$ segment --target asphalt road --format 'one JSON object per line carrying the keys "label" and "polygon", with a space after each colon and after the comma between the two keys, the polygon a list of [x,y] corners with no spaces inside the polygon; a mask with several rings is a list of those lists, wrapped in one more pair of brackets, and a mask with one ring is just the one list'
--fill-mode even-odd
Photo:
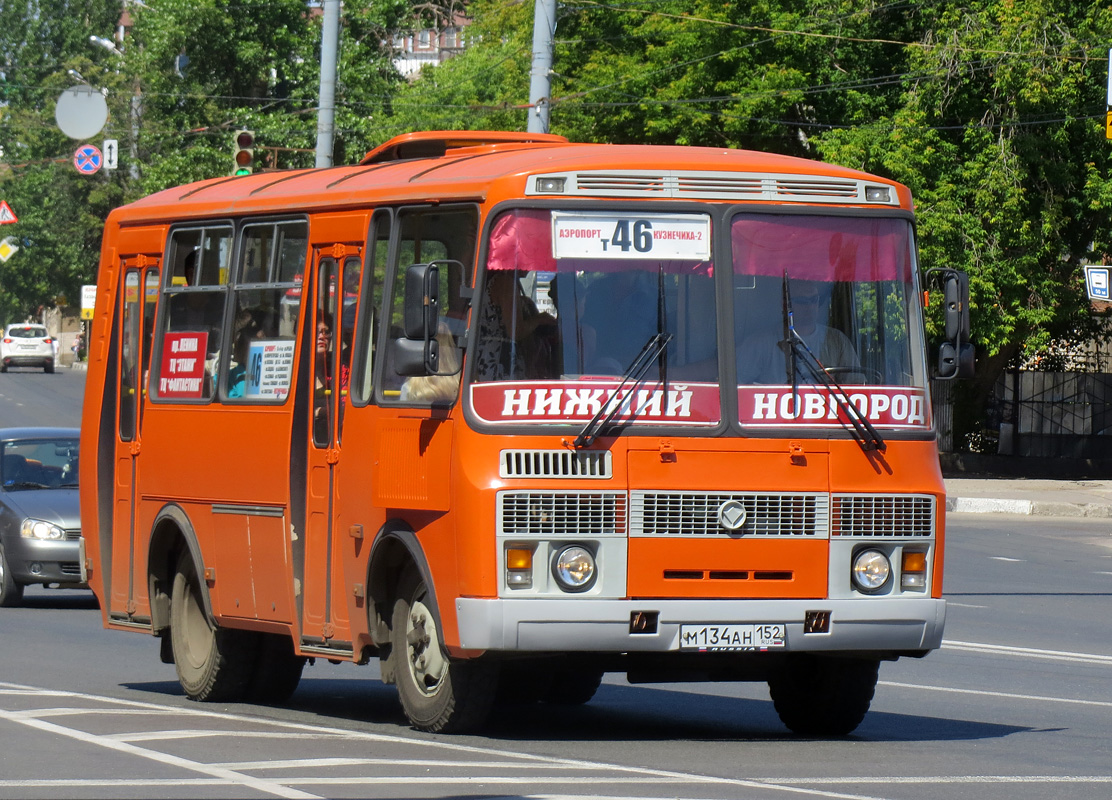
{"label": "asphalt road", "polygon": [[86,374],[84,370],[59,367],[55,373],[47,374],[40,369],[21,368],[11,367],[7,373],[0,373],[0,427],[31,426],[41,425],[79,427]]}
{"label": "asphalt road", "polygon": [[[0,798],[536,797],[682,798],[1031,798],[1106,798],[1112,795],[1112,641],[1105,622],[1112,589],[1112,538],[1106,521],[951,514],[947,555],[948,624],[945,646],[927,658],[883,665],[873,709],[853,736],[832,740],[798,739],[781,727],[762,684],[634,686],[610,675],[591,705],[565,710],[536,706],[505,709],[482,736],[453,737],[419,734],[408,729],[391,688],[378,683],[376,668],[316,662],[289,703],[281,707],[196,704],[182,697],[172,666],[159,663],[157,642],[144,635],[104,631],[89,592],[28,590],[26,607],[0,612]],[[7,416],[9,398],[40,391],[37,381],[11,389],[15,377],[41,380],[60,376],[0,375],[0,406]],[[71,424],[76,412],[70,411],[54,424]]]}

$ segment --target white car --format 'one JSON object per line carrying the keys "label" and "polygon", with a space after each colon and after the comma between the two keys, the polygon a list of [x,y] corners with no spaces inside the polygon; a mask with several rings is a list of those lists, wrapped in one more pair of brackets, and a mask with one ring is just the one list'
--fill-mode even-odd
{"label": "white car", "polygon": [[8,324],[0,344],[0,372],[7,372],[10,366],[24,366],[41,367],[48,373],[54,372],[54,351],[51,337],[44,326],[33,324]]}

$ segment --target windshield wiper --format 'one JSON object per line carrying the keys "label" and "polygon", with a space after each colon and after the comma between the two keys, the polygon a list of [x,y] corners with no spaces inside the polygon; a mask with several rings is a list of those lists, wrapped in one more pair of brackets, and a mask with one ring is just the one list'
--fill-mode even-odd
{"label": "windshield wiper", "polygon": [[38,482],[26,481],[20,481],[9,484],[5,484],[5,488],[12,489],[43,489],[50,488],[46,485]]}
{"label": "windshield wiper", "polygon": [[621,391],[631,380],[634,386],[640,383],[649,366],[661,355],[673,337],[670,333],[656,333],[649,338],[624,374],[618,386],[609,400],[601,405],[599,409],[571,444],[577,449],[591,445],[606,428],[624,404],[624,399],[621,395]]}
{"label": "windshield wiper", "polygon": [[802,337],[795,329],[788,278],[785,271],[783,287],[783,296],[785,340],[780,344],[788,350],[790,359],[789,368],[793,398],[798,396],[798,364],[800,360],[827,390],[849,422],[848,429],[863,451],[886,451],[886,443],[864,414],[849,400],[845,391],[829,374],[820,360],[810,349]]}

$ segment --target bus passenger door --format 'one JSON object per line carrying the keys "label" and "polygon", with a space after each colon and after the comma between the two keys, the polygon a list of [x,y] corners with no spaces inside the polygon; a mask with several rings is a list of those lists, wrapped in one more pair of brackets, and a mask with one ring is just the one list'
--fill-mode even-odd
{"label": "bus passenger door", "polygon": [[[137,498],[136,487],[141,446],[141,424],[145,405],[151,341],[159,291],[159,270],[157,262],[143,256],[125,259],[122,271],[123,290],[120,294],[118,370],[118,407],[115,452],[113,535],[110,617],[115,620],[131,620],[147,597],[144,564],[137,564],[137,557],[145,558],[145,551],[140,550],[135,523]],[[127,538],[127,547],[122,546],[124,534]]]}
{"label": "bus passenger door", "polygon": [[344,412],[348,397],[352,342],[358,301],[359,281],[362,269],[362,247],[339,244],[316,252],[317,266],[311,295],[314,299],[309,342],[304,343],[312,348],[310,391],[312,395],[310,422],[307,434],[309,439],[305,504],[306,522],[303,565],[301,634],[303,647],[350,653],[352,646],[342,578],[341,556],[335,528],[337,472],[341,462],[341,436]]}

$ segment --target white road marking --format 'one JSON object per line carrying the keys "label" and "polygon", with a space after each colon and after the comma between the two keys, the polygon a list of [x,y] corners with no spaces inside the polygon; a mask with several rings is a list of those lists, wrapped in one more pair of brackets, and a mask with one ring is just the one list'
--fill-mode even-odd
{"label": "white road marking", "polygon": [[[590,771],[590,783],[644,783],[668,785],[697,783],[768,790],[839,800],[882,800],[871,796],[759,781],[544,756],[469,745],[377,734],[219,712],[161,706],[157,704],[76,692],[44,690],[41,696],[74,698],[145,710],[165,709],[174,714],[277,727],[318,734],[332,734],[360,740],[431,747],[451,752],[468,753],[534,763],[538,765]],[[127,742],[74,729],[26,716],[24,712],[0,711],[0,720],[6,720],[31,727],[226,780],[231,785],[249,786],[263,792],[284,797],[322,800],[317,796],[286,787],[294,785],[377,785],[392,782],[402,785],[425,781],[454,786],[464,782],[529,785],[571,782],[583,784],[583,776],[489,777],[464,779],[459,776],[432,778],[427,776],[326,778],[257,779],[216,765],[197,762],[138,747]],[[51,783],[0,780],[0,787],[51,787]],[[0,682],[0,690],[14,690],[35,694],[35,687]],[[597,774],[601,769],[621,773],[612,779]],[[123,779],[117,785],[143,785],[130,783]]]}
{"label": "white road marking", "polygon": [[811,778],[779,778],[771,779],[781,783],[809,783],[813,782],[832,785],[845,784],[969,784],[997,783],[1014,784],[1055,783],[1083,783],[1112,784],[1112,776],[1013,775],[995,775],[935,776],[878,776]]}
{"label": "white road marking", "polygon": [[987,606],[979,605],[962,603],[956,602],[951,600],[947,600],[947,607],[957,607],[979,609],[984,609],[989,607]]}
{"label": "white road marking", "polygon": [[1112,708],[1112,701],[1083,700],[1079,699],[1044,696],[981,690],[963,689],[951,687],[944,687],[885,681],[879,681],[877,685],[908,689],[990,697],[1077,705],[1104,708]]}
{"label": "white road marking", "polygon": [[943,640],[942,650],[953,650],[984,653],[994,655],[1003,655],[1060,661],[1112,665],[1112,656],[1108,655],[1083,653],[1001,645],[950,640]]}
{"label": "white road marking", "polygon": [[264,793],[294,800],[324,800],[318,796],[262,779],[164,753],[140,748],[124,742],[118,742],[111,739],[0,709],[0,719],[4,719],[48,733],[69,738],[158,762],[170,766],[177,767],[223,779],[234,785],[245,786]]}
{"label": "white road marking", "polygon": [[219,729],[185,729],[179,730],[145,731],[105,735],[105,737],[118,741],[131,742],[173,740],[193,738],[218,737],[288,739],[296,739],[300,740],[350,738],[340,734],[307,734],[295,732],[223,730]]}
{"label": "white road marking", "polygon": [[999,556],[989,556],[990,560],[996,560],[1005,562],[1016,563],[1022,563],[1026,560],[1022,559]]}
{"label": "white road marking", "polygon": [[[11,684],[0,684],[0,694],[81,699],[118,706],[104,709],[64,708],[11,712],[0,710],[1,719],[204,774],[208,777],[177,779],[0,779],[0,789],[59,789],[73,787],[130,788],[247,786],[272,795],[313,800],[319,797],[294,787],[334,786],[481,785],[527,787],[589,784],[593,787],[611,784],[653,786],[699,784],[772,791],[843,800],[878,800],[872,796],[835,791],[833,787],[884,785],[971,785],[993,783],[1034,784],[1087,784],[1112,785],[1112,776],[1086,775],[815,776],[809,777],[770,776],[740,779],[560,758],[440,741],[432,741],[218,712],[174,707],[82,693],[42,690]],[[335,738],[429,747],[448,752],[476,754],[488,760],[327,758],[218,763],[202,763],[140,748],[125,741],[150,736],[168,739],[215,735],[253,736],[257,734],[287,738],[291,736],[320,739]],[[138,714],[161,713],[288,729],[272,732],[195,729],[100,736],[64,727],[38,718],[76,713],[83,716],[103,711],[116,715],[129,710]],[[561,775],[506,775],[460,776],[402,775],[250,777],[243,771],[319,768],[362,765],[398,767],[535,770],[562,769]],[[1112,703],[891,682],[880,683],[897,688],[1112,708]],[[583,794],[546,793],[528,794],[515,790],[512,796],[548,800],[582,800]],[[1059,658],[1063,651],[1033,651],[1022,648],[1007,648],[1009,655]],[[604,796],[592,790],[590,796],[599,800],[659,800],[650,796],[630,794]],[[1004,646],[960,643],[949,643],[995,652]],[[1112,657],[1081,655],[1104,663]],[[580,774],[566,773],[569,766]],[[617,775],[598,774],[609,770]]]}

